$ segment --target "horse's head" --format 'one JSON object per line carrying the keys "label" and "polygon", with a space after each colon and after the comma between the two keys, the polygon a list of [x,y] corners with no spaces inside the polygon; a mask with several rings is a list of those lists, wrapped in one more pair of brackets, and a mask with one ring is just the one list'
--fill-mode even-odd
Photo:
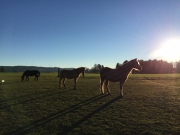
{"label": "horse's head", "polygon": [[139,71],[143,70],[142,69],[142,68],[137,58],[133,60],[135,61],[134,69],[136,70]]}
{"label": "horse's head", "polygon": [[24,80],[24,76],[21,76],[21,80],[23,81]]}
{"label": "horse's head", "polygon": [[84,74],[86,70],[86,68],[84,67],[82,67],[81,70],[82,75],[84,76]]}

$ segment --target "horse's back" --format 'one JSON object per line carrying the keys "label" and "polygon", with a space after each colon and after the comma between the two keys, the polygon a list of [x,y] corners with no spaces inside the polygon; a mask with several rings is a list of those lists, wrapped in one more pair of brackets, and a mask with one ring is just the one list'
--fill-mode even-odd
{"label": "horse's back", "polygon": [[74,75],[72,74],[74,74],[73,71],[74,70],[61,70],[59,77],[62,78],[73,79],[74,77]]}
{"label": "horse's back", "polygon": [[32,72],[37,73],[41,73],[37,70],[33,70]]}
{"label": "horse's back", "polygon": [[23,74],[23,75],[28,76],[34,76],[35,75],[40,76],[40,72],[37,70],[31,70],[33,71],[29,70],[26,70]]}
{"label": "horse's back", "polygon": [[117,72],[118,70],[117,69],[113,69],[108,67],[103,68],[100,72],[100,75],[101,79],[106,79],[112,82],[115,82],[119,81],[119,73]]}
{"label": "horse's back", "polygon": [[106,68],[102,68],[100,71],[100,75],[102,76],[111,71],[112,69],[108,67],[104,67]]}
{"label": "horse's back", "polygon": [[33,74],[38,75],[36,76],[40,76],[40,72],[37,70],[33,70]]}

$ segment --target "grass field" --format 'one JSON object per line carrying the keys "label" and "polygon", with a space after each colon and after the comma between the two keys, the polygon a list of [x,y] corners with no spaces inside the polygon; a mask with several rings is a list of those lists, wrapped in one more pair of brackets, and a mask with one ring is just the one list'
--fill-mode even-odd
{"label": "grass field", "polygon": [[[58,80],[57,73],[42,73],[38,81],[33,81],[34,77],[30,77],[30,82],[23,82],[19,79],[22,73],[0,73],[0,129],[0,134],[10,135],[15,134],[42,135],[46,134],[50,135],[65,134],[71,135],[82,134],[114,135],[118,134],[133,135],[147,134],[150,135],[180,135],[180,74],[171,74],[163,75],[159,74],[155,75],[130,75],[130,76],[124,87],[124,97],[120,98],[119,96],[119,83],[110,83],[111,95],[100,95],[99,82],[99,74],[85,74],[85,77],[80,77],[77,83],[77,90],[73,90],[73,80],[67,80],[66,85],[67,89],[58,89]],[[3,83],[1,80],[6,80]]]}

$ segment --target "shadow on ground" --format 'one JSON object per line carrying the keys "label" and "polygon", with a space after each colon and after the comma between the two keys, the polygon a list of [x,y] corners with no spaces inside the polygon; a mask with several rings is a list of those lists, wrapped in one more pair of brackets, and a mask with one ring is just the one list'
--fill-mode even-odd
{"label": "shadow on ground", "polygon": [[[35,121],[25,126],[19,128],[13,131],[6,133],[6,135],[10,135],[15,134],[13,135],[25,134],[30,133],[32,130],[44,125],[49,122],[57,118],[59,118],[67,114],[72,112],[72,111],[76,110],[93,102],[95,102],[109,95],[98,95],[93,97],[92,97],[70,107],[63,110],[59,111],[56,113],[50,115],[41,119]],[[71,131],[79,125],[84,122],[88,119],[92,117],[94,115],[108,106],[114,102],[120,99],[121,97],[119,96],[115,98],[106,103],[95,110],[93,111],[89,114],[81,119],[70,126],[63,126],[61,125],[62,132],[58,134],[61,134],[59,135],[66,134]]]}

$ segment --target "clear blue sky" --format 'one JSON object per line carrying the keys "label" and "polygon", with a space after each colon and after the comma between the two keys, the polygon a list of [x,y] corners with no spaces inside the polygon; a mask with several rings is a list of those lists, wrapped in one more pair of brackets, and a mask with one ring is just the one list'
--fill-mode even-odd
{"label": "clear blue sky", "polygon": [[121,63],[125,60],[130,60],[136,58],[145,60],[154,59],[161,59],[161,57],[155,57],[151,55],[153,51],[157,50],[162,42],[169,38],[173,37],[180,38],[180,0],[0,0],[0,65],[9,66],[24,65],[30,66],[59,67],[63,68],[84,66],[89,68],[93,67],[95,63],[114,68],[117,62]]}

